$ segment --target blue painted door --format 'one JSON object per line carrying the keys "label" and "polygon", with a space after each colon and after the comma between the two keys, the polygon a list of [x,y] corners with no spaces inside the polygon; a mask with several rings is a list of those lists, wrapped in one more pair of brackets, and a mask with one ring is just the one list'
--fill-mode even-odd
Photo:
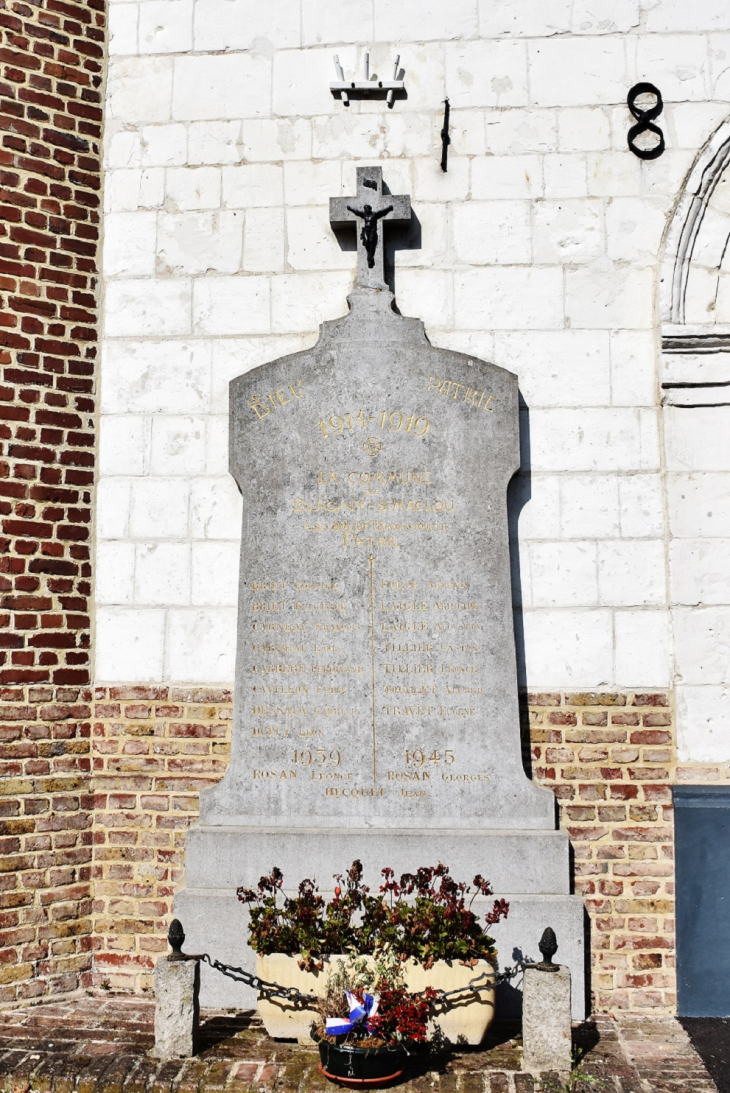
{"label": "blue painted door", "polygon": [[678,786],[674,788],[675,822],[678,1008],[680,1016],[715,1017],[730,1017],[730,787]]}

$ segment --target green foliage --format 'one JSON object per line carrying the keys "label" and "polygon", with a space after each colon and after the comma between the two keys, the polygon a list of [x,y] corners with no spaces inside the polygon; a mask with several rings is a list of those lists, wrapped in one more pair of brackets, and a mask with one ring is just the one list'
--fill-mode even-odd
{"label": "green foliage", "polygon": [[277,867],[260,879],[257,889],[237,888],[238,900],[250,906],[249,943],[254,950],[263,954],[276,953],[301,954],[303,966],[312,968],[323,955],[343,953],[376,954],[388,951],[398,962],[413,957],[428,968],[438,959],[471,962],[495,956],[494,941],[485,929],[507,915],[508,907],[504,900],[495,900],[482,925],[471,907],[476,895],[493,895],[490,885],[478,874],[470,885],[453,880],[447,866],[422,867],[413,874],[403,874],[397,882],[392,868],[382,869],[383,882],[376,896],[362,881],[362,864],[356,860],[344,875],[337,875],[334,897],[326,903],[313,880],[305,879],[299,885],[297,895],[290,898],[283,890],[283,875]]}
{"label": "green foliage", "polygon": [[586,1052],[579,1048],[574,1048],[572,1054],[572,1062],[571,1073],[565,1082],[557,1082],[550,1078],[541,1084],[542,1093],[586,1093],[591,1086],[604,1086],[608,1084],[606,1080],[589,1073],[583,1068],[583,1062]]}

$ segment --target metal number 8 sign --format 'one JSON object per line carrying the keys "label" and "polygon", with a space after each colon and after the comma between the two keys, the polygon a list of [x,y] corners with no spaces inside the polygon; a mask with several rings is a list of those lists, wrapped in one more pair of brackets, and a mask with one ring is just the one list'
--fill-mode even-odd
{"label": "metal number 8 sign", "polygon": [[[663,101],[660,91],[652,84],[648,82],[640,82],[633,86],[627,95],[627,104],[637,123],[630,128],[627,135],[627,141],[630,149],[637,157],[648,160],[658,158],[665,149],[665,142],[662,130],[657,126],[653,124],[653,120],[659,116],[663,109]],[[654,143],[648,146],[636,144],[636,138],[646,133],[651,133],[656,139]],[[637,105],[637,100],[641,97],[649,94],[655,98],[654,105],[645,107]]]}

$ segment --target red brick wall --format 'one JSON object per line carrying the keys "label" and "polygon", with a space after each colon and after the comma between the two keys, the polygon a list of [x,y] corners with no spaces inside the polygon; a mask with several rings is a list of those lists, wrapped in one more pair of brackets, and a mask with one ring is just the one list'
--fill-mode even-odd
{"label": "red brick wall", "polygon": [[97,687],[92,740],[95,797],[94,852],[94,903],[95,985],[138,992],[151,990],[154,961],[167,948],[166,938],[175,892],[183,885],[186,831],[198,817],[200,789],[219,781],[228,765],[233,695],[223,688],[132,686]]}
{"label": "red brick wall", "polygon": [[590,941],[594,1008],[600,1012],[621,1010],[675,1013],[676,1001],[674,920],[674,834],[671,784],[675,779],[673,708],[669,693],[534,694],[528,696],[534,778],[553,789],[559,801],[561,827],[569,833],[574,853],[575,891],[585,899],[591,926]]}
{"label": "red brick wall", "polygon": [[90,691],[76,687],[33,686],[5,688],[0,693],[0,752],[5,779],[0,807],[0,1004],[70,991],[91,982],[91,873],[93,800],[89,787]]}
{"label": "red brick wall", "polygon": [[104,0],[0,0],[0,764],[6,781],[0,807],[0,1002],[74,989],[88,979],[90,963],[90,898],[91,804],[89,777],[90,531],[94,462],[94,378],[97,347],[97,253],[100,219],[100,149],[104,60]]}
{"label": "red brick wall", "polygon": [[[228,758],[231,694],[202,688],[120,687],[98,690],[94,709],[90,687],[90,535],[94,456],[94,383],[97,346],[97,253],[100,219],[100,147],[104,51],[104,0],[0,0],[0,772],[5,777],[0,805],[0,1004],[74,990],[92,983],[92,954],[97,985],[145,990],[157,952],[163,951],[174,891],[183,881],[185,832],[197,814],[199,789],[221,777]],[[554,788],[575,853],[576,890],[584,896],[591,919],[594,999],[598,1009],[674,1009],[673,838],[670,785],[675,776],[671,706],[667,694],[556,695],[530,695],[529,719],[535,777]],[[728,778],[727,769],[708,768],[708,780]],[[695,781],[697,771],[682,770],[679,777]]]}
{"label": "red brick wall", "polygon": [[[526,707],[534,778],[552,788],[559,800],[561,827],[569,833],[574,851],[576,892],[584,897],[591,924],[592,987],[595,1010],[675,1012],[673,832],[671,790],[674,762],[672,705],[668,693],[553,694],[528,695]],[[184,853],[187,828],[197,819],[199,789],[220,779],[228,763],[232,709],[230,692],[217,689],[129,685],[97,689],[92,742],[96,809],[94,825],[94,909],[95,983],[119,990],[150,992],[155,956],[166,949],[165,935],[172,915],[174,893],[184,884]]]}

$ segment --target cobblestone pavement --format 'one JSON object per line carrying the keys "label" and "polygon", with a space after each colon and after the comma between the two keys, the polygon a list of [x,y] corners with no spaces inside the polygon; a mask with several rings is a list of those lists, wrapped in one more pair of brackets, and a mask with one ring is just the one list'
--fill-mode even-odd
{"label": "cobblestone pavement", "polygon": [[[203,1012],[201,1050],[194,1059],[160,1062],[148,1054],[153,1044],[153,1002],[102,994],[0,1013],[0,1089],[7,1093],[186,1093],[305,1093],[335,1088],[318,1072],[316,1049],[268,1039],[253,1013]],[[680,1024],[672,1018],[601,1017],[575,1030],[576,1045],[585,1050],[584,1071],[606,1083],[581,1087],[605,1093],[716,1093],[716,1088]],[[410,1093],[539,1093],[540,1082],[519,1071],[522,1050],[517,1029],[499,1025],[482,1048],[460,1052],[440,1063],[430,1062],[397,1087]]]}

